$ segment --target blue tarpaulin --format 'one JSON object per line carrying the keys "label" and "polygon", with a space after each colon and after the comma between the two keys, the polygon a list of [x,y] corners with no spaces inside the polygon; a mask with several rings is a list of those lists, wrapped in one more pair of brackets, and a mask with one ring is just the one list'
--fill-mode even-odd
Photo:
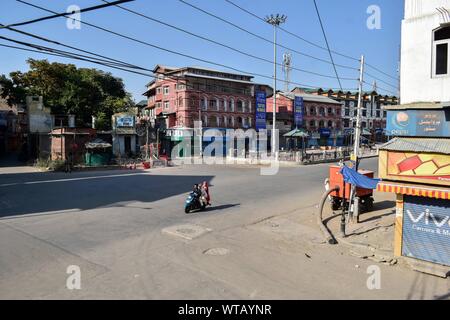
{"label": "blue tarpaulin", "polygon": [[373,179],[359,173],[355,170],[346,166],[343,166],[340,172],[343,176],[345,182],[356,186],[361,188],[370,189],[376,189],[380,179]]}

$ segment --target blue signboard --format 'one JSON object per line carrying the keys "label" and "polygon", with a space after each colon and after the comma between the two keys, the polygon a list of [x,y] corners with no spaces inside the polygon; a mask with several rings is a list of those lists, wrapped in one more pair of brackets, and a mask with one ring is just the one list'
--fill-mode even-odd
{"label": "blue signboard", "polygon": [[130,116],[132,115],[128,116],[117,116],[116,119],[116,127],[134,127],[134,116]]}
{"label": "blue signboard", "polygon": [[320,134],[323,136],[330,136],[331,134],[331,130],[327,128],[323,128],[319,129]]}
{"label": "blue signboard", "polygon": [[303,110],[304,108],[303,97],[298,97],[296,96],[294,100],[294,123],[297,129],[303,125],[303,114],[304,114]]}
{"label": "blue signboard", "polygon": [[258,91],[257,93],[256,91],[256,110],[255,127],[257,131],[261,129],[266,129],[266,93],[262,91]]}
{"label": "blue signboard", "polygon": [[387,111],[387,126],[386,130],[388,135],[393,136],[407,136],[440,137],[446,137],[450,136],[450,117],[449,110],[396,110],[396,111]]}
{"label": "blue signboard", "polygon": [[404,196],[403,228],[402,237],[402,255],[445,265],[450,266],[450,203],[448,200],[428,198],[413,196]]}

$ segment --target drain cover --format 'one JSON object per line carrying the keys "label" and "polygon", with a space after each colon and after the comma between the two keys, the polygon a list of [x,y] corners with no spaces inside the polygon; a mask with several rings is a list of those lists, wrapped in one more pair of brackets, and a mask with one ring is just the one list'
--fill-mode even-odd
{"label": "drain cover", "polygon": [[209,255],[220,256],[227,255],[230,251],[229,249],[225,248],[211,248],[204,251],[203,254]]}
{"label": "drain cover", "polygon": [[167,234],[180,237],[189,240],[191,240],[211,231],[213,230],[197,225],[186,224],[188,225],[179,225],[168,227],[163,229],[162,232]]}

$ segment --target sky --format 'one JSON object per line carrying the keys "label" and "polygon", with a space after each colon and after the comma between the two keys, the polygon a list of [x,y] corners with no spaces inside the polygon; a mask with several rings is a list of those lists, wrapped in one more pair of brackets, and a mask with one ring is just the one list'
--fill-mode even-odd
{"label": "sky", "polygon": [[[367,63],[383,72],[367,67],[365,81],[371,84],[377,78],[378,92],[391,95],[396,93],[401,29],[401,21],[403,17],[403,0],[316,0],[331,50],[359,59],[363,54]],[[272,85],[273,64],[252,58],[172,29],[115,7],[111,7],[81,14],[81,20],[177,52],[244,71],[261,75],[254,78],[254,82]],[[226,68],[167,52],[122,38],[82,24],[80,29],[68,29],[66,18],[62,17],[16,28],[22,30],[83,49],[150,69],[159,64],[177,67],[190,66],[199,66],[235,72]],[[136,0],[122,5],[146,15],[269,61],[273,61],[273,45],[192,8],[178,0]],[[324,48],[325,42],[316,12],[313,0],[231,0],[236,4],[261,17],[274,13],[287,14],[287,20],[281,27]],[[293,68],[315,72],[329,77],[312,75],[298,70],[292,70],[290,89],[300,84],[312,87],[333,88],[339,87],[332,65],[298,54],[300,52],[330,62],[329,53],[280,30],[277,39],[280,44],[297,52],[291,52]],[[151,78],[80,61],[0,47],[0,74],[8,74],[15,70],[28,71],[27,58],[46,59],[52,62],[72,63],[79,67],[93,67],[107,71],[122,79],[136,102],[143,100],[142,94]],[[223,0],[184,0],[233,23],[264,38],[273,39],[273,27],[242,11]],[[29,20],[49,15],[49,13],[13,0],[0,0],[0,23],[6,25]],[[76,5],[82,8],[102,4],[101,0],[24,0],[57,12],[65,12],[70,5]],[[337,67],[338,77],[351,79],[342,81],[342,88],[357,90],[359,73],[355,70]],[[367,22],[373,12],[367,13],[369,7],[374,5],[380,9],[380,28],[368,29]],[[0,36],[43,45],[52,45],[0,28]],[[359,69],[359,61],[333,55],[336,64]],[[278,62],[282,64],[282,55],[290,50],[278,48]],[[278,78],[283,78],[282,70],[278,68]],[[364,90],[370,90],[372,85],[366,84]],[[0,44],[11,44],[1,38]],[[278,83],[278,88],[284,88],[283,83]]]}

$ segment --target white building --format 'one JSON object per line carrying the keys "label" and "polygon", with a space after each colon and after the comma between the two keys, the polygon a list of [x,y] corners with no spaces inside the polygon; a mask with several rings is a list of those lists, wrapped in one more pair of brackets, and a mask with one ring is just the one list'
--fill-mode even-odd
{"label": "white building", "polygon": [[405,0],[405,15],[402,25],[401,66],[401,103],[406,104],[418,102],[450,102],[450,0]]}

